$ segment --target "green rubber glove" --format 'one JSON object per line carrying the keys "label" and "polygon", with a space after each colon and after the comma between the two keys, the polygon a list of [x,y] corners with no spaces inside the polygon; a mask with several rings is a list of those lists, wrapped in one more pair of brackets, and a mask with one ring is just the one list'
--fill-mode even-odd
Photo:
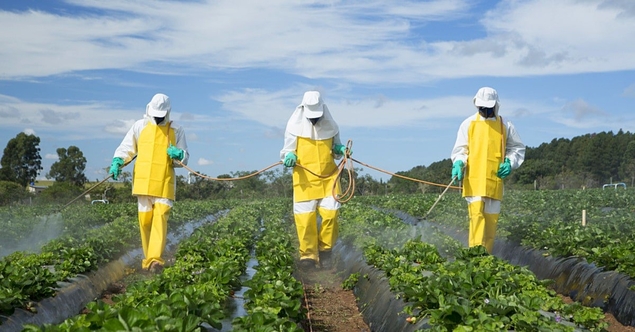
{"label": "green rubber glove", "polygon": [[[337,144],[333,147],[332,152],[335,154],[339,155],[343,155],[345,154],[347,150],[346,146],[339,144]],[[348,150],[349,155],[352,155],[352,151],[350,150]]]}
{"label": "green rubber glove", "polygon": [[112,161],[111,166],[109,172],[114,180],[118,180],[117,179],[121,172],[121,168],[124,164],[124,160],[123,159],[118,157],[114,157]]}
{"label": "green rubber glove", "polygon": [[297,157],[294,152],[288,152],[286,155],[284,160],[283,163],[286,167],[293,167],[296,165]]}
{"label": "green rubber glove", "polygon": [[452,178],[455,178],[460,181],[463,179],[463,175],[464,162],[460,160],[456,160],[458,161],[455,161],[452,167]]}
{"label": "green rubber glove", "polygon": [[510,160],[507,158],[505,158],[503,163],[500,164],[499,167],[497,174],[498,177],[502,179],[503,179],[510,175],[511,171],[511,167]]}
{"label": "green rubber glove", "polygon": [[184,151],[171,144],[170,145],[167,150],[167,153],[170,158],[179,160],[179,161],[183,159],[184,157]]}

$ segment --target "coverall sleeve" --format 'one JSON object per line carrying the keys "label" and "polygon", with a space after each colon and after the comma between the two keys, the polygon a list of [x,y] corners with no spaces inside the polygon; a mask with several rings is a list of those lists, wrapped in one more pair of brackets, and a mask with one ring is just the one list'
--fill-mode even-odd
{"label": "coverall sleeve", "polygon": [[125,164],[129,162],[137,155],[137,140],[141,131],[143,127],[143,121],[136,121],[133,125],[129,130],[116,150],[113,157],[118,157],[123,159]]}
{"label": "coverall sleeve", "polygon": [[284,145],[282,150],[280,152],[280,160],[283,162],[286,156],[288,152],[295,152],[297,147],[297,137],[289,132],[290,131],[285,131],[284,141]]}
{"label": "coverall sleeve", "polygon": [[338,132],[333,138],[333,147],[335,147],[337,145],[342,145],[340,137],[340,133]]}
{"label": "coverall sleeve", "polygon": [[[332,149],[337,145],[342,145],[339,132],[333,137],[333,144]],[[334,154],[334,159],[337,160],[341,159],[344,156],[339,154]]]}
{"label": "coverall sleeve", "polygon": [[507,122],[506,126],[507,128],[506,156],[510,161],[510,163],[513,170],[521,166],[524,161],[525,155],[525,146],[515,128],[511,122]]}
{"label": "coverall sleeve", "polygon": [[[189,158],[189,154],[187,145],[185,132],[183,128],[179,126],[179,127],[175,128],[175,136],[176,142],[175,146],[180,149],[184,150],[184,156],[181,162],[183,165],[187,165]],[[179,163],[173,162],[174,167],[182,167]]]}
{"label": "coverall sleeve", "polygon": [[468,131],[472,116],[462,122],[459,128],[454,146],[451,154],[451,158],[453,165],[457,160],[461,160],[465,164],[467,163],[468,155]]}

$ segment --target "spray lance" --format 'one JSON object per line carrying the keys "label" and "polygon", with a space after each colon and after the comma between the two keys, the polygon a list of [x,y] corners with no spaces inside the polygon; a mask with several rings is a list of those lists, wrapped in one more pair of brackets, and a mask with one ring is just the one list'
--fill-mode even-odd
{"label": "spray lance", "polygon": [[[459,176],[455,175],[454,175],[449,183],[444,190],[439,196],[424,216],[416,219],[418,223],[425,223],[428,221],[427,219],[431,212],[444,195],[452,185],[457,178]],[[411,231],[411,238],[415,238],[420,230],[417,230],[417,227],[412,227]],[[423,233],[420,235],[423,236]],[[416,223],[415,225],[412,226],[416,226]]]}
{"label": "spray lance", "polygon": [[[71,204],[76,201],[80,198],[85,196],[85,195],[93,190],[97,187],[105,182],[111,178],[112,178],[112,174],[109,174],[107,177],[96,184],[89,188],[73,199],[64,205],[56,211],[56,214],[60,212]],[[122,169],[136,159],[136,154],[132,159],[119,168]]]}
{"label": "spray lance", "polygon": [[[430,214],[431,212],[444,195],[452,185],[458,177],[458,174],[453,176],[451,180],[444,190],[439,196],[428,211],[420,220],[421,221],[425,221]],[[461,166],[461,172],[464,173],[466,168],[464,164],[462,168]]]}
{"label": "spray lance", "polygon": [[426,214],[419,220],[427,220],[427,218],[433,209],[452,185],[456,179],[458,177],[455,175],[450,182],[436,200]]}

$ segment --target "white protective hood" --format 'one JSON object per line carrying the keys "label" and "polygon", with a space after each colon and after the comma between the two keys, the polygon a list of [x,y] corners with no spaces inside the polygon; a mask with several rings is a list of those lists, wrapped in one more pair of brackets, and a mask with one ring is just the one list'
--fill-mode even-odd
{"label": "white protective hood", "polygon": [[166,94],[158,93],[153,96],[151,101],[147,104],[146,109],[145,117],[152,120],[154,123],[154,117],[165,117],[165,119],[162,123],[170,123],[171,103],[169,98]]}
{"label": "white protective hood", "polygon": [[477,92],[473,99],[473,102],[476,108],[483,107],[494,107],[494,112],[495,116],[498,116],[498,112],[500,104],[499,98],[496,90],[490,87],[481,87]]}
{"label": "white protective hood", "polygon": [[[305,95],[301,104],[297,106],[287,123],[286,130],[288,132],[295,136],[307,138],[315,140],[322,140],[334,137],[339,131],[338,126],[332,117],[326,104],[324,104],[318,92],[312,91],[308,91]],[[314,126],[309,120],[306,113],[312,112],[310,111],[304,111],[309,108],[308,103],[310,103],[311,108],[315,109],[316,107],[311,100],[315,100],[316,94],[323,111],[320,119]]]}

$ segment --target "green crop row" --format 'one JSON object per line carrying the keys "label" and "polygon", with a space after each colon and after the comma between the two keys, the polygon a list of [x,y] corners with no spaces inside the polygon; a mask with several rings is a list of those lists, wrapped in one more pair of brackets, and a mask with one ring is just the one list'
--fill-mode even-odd
{"label": "green crop row", "polygon": [[[606,270],[614,270],[635,278],[635,242],[631,241],[635,233],[635,192],[631,190],[607,190],[594,189],[588,190],[532,191],[511,191],[505,193],[497,232],[497,236],[522,245],[544,251],[544,254],[561,257],[578,256]],[[384,208],[400,210],[422,218],[432,206],[438,195],[434,194],[421,195],[372,197],[359,197],[356,201]],[[454,226],[467,232],[468,224],[466,202],[456,193],[447,193],[435,206],[428,219],[442,225]],[[583,210],[586,223],[582,226]]]}
{"label": "green crop row", "polygon": [[222,321],[225,317],[224,302],[241,286],[239,276],[245,273],[245,266],[254,250],[258,263],[254,277],[244,284],[251,289],[244,293],[247,315],[233,319],[233,331],[253,331],[255,326],[264,331],[302,331],[297,322],[304,318],[305,312],[302,306],[303,289],[301,283],[292,276],[295,248],[289,222],[283,217],[288,216],[289,207],[286,201],[269,201],[265,203],[255,203],[234,208],[224,217],[212,224],[201,227],[189,238],[180,243],[174,266],[166,267],[163,273],[151,279],[137,282],[129,286],[125,293],[112,298],[116,304],[108,305],[100,301],[90,303],[87,307],[89,312],[69,319],[59,325],[29,326],[24,331],[88,331],[96,330],[111,331],[129,330],[142,331],[203,331],[203,323],[220,330]]}
{"label": "green crop row", "polygon": [[232,323],[233,331],[254,331],[254,327],[258,327],[262,331],[272,331],[303,332],[298,323],[306,314],[306,309],[302,307],[303,289],[302,284],[293,277],[294,261],[296,253],[294,232],[291,228],[291,224],[284,217],[289,214],[290,207],[287,201],[267,201],[262,220],[264,228],[257,241],[255,253],[258,261],[256,271],[251,280],[245,281],[245,286],[250,287],[245,293],[245,307],[247,315],[235,319]]}
{"label": "green crop row", "polygon": [[[356,202],[349,203],[341,209],[341,231],[343,239],[362,246],[367,263],[384,271],[394,292],[408,303],[406,311],[410,316],[410,321],[426,320],[433,331],[500,331],[505,330],[528,331],[546,330],[553,331],[573,331],[574,327],[562,323],[567,322],[594,331],[605,330],[604,313],[598,308],[589,308],[576,303],[566,305],[556,293],[548,288],[546,282],[537,280],[534,274],[524,268],[514,266],[486,253],[481,247],[465,249],[432,227],[426,228],[424,232],[416,227],[405,226],[402,221],[389,214]],[[424,240],[436,239],[436,245],[420,241],[420,233],[426,234]],[[452,259],[443,258],[437,247],[446,255]],[[411,240],[410,234],[416,234],[415,240]],[[380,234],[391,234],[386,237],[377,236]]]}
{"label": "green crop row", "polygon": [[187,239],[181,242],[177,251],[174,265],[165,268],[163,273],[152,278],[134,283],[128,286],[125,293],[114,297],[114,304],[110,305],[100,301],[92,302],[87,306],[88,312],[69,319],[60,324],[39,326],[28,325],[24,331],[90,331],[94,330],[113,331],[201,331],[201,325],[205,323],[216,328],[221,328],[221,321],[224,317],[223,303],[240,284],[239,278],[245,271],[259,226],[260,214],[254,205],[244,205],[233,209],[224,217],[211,224],[200,227]]}
{"label": "green crop row", "polygon": [[[140,245],[136,208],[131,210],[127,205],[113,205],[107,209],[95,208],[111,217],[117,216],[114,220],[104,223],[102,227],[94,228],[83,228],[83,232],[76,231],[50,241],[44,245],[39,253],[19,251],[0,259],[0,315],[11,315],[17,307],[34,311],[34,303],[48,297],[54,296],[60,282],[68,280],[79,274],[95,270],[100,266],[119,257],[126,252]],[[192,202],[176,205],[170,223],[170,227],[175,227],[187,221],[228,208],[226,202]],[[78,214],[69,222],[80,226]],[[88,226],[95,224],[91,221],[87,221]],[[114,212],[118,206],[119,212]]]}

